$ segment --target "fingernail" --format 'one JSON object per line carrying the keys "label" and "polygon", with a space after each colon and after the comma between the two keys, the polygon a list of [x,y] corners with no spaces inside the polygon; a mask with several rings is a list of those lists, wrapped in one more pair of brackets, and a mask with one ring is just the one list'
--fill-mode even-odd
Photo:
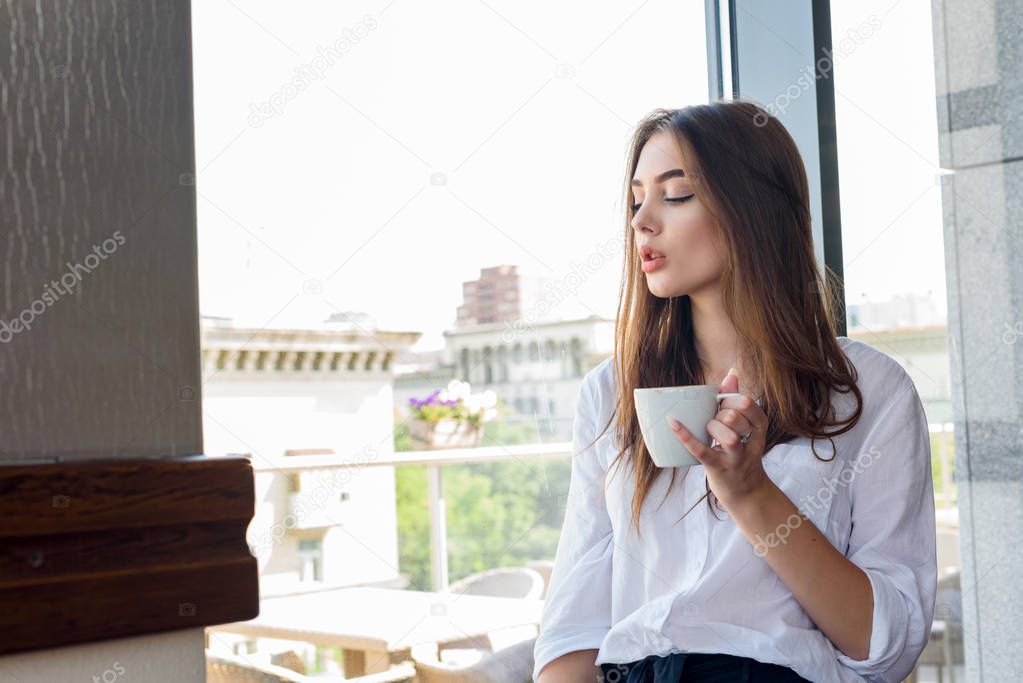
{"label": "fingernail", "polygon": [[676,419],[670,416],[667,416],[668,421],[669,425],[674,431],[678,432],[682,429],[682,424]]}
{"label": "fingernail", "polygon": [[731,368],[730,368],[726,376],[729,375],[737,375],[737,372],[735,368],[733,367]]}

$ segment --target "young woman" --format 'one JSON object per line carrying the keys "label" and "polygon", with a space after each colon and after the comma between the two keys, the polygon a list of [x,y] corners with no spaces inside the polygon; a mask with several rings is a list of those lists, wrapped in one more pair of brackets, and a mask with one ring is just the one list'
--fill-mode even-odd
{"label": "young woman", "polygon": [[[577,404],[569,501],[535,650],[534,678],[540,683],[566,682],[901,681],[912,669],[929,636],[936,593],[935,523],[928,426],[916,388],[907,373],[890,357],[866,343],[836,336],[831,281],[819,273],[814,254],[806,173],[795,143],[778,120],[753,103],[734,100],[653,112],[636,130],[627,169],[626,255],[613,356],[586,374]],[[700,464],[666,472],[654,465],[641,438],[632,397],[634,388],[710,384],[743,396],[723,398],[707,428],[712,440],[705,446],[681,426],[676,437]]]}

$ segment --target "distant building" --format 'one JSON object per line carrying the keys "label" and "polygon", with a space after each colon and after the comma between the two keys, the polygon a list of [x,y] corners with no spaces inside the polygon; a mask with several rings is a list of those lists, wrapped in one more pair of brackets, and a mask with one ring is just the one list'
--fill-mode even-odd
{"label": "distant building", "polygon": [[907,371],[917,388],[929,422],[935,424],[950,423],[954,420],[951,401],[950,364],[947,329],[945,325],[926,325],[922,326],[887,328],[872,331],[850,330],[846,336],[867,343],[892,357]]}
{"label": "distant building", "polygon": [[548,440],[570,440],[575,405],[583,374],[612,354],[614,321],[594,315],[586,318],[520,325],[507,322],[463,327],[445,332],[445,361],[430,368],[398,376],[395,380],[395,401],[400,415],[408,414],[408,397],[426,397],[433,389],[445,387],[453,378],[469,382],[474,393],[490,389],[522,419],[534,425],[538,433]]}
{"label": "distant building", "polygon": [[938,301],[928,291],[927,295],[911,293],[898,294],[889,299],[880,301],[868,301],[847,305],[848,314],[847,318],[849,331],[874,331],[891,328],[915,328],[924,326],[945,325],[947,318],[946,311],[938,305]]}
{"label": "distant building", "polygon": [[[317,330],[235,328],[223,319],[204,319],[202,329],[204,440],[208,455],[242,453],[251,458],[255,474],[256,510],[246,536],[259,565],[262,596],[353,584],[406,585],[399,573],[394,467],[359,465],[393,452],[394,412],[392,390],[395,357],[416,343],[421,333],[378,330],[364,317],[358,323]],[[326,459],[336,464],[323,468]]]}
{"label": "distant building", "polygon": [[528,311],[536,308],[536,304],[544,298],[546,289],[554,280],[542,276],[520,273],[516,265],[502,265],[482,269],[479,280],[463,282],[462,289],[463,303],[457,309],[456,327],[463,327],[511,321],[525,318]]}
{"label": "distant building", "polygon": [[339,311],[330,315],[323,325],[324,328],[335,329],[360,329],[367,330],[376,328],[376,320],[369,314],[362,311]]}

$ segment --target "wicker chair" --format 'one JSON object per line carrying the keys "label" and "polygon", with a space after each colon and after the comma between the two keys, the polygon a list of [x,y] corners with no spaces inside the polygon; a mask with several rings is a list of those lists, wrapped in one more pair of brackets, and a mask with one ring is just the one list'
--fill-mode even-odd
{"label": "wicker chair", "polygon": [[544,588],[540,596],[541,599],[545,599],[551,576],[553,570],[554,562],[550,560],[535,560],[533,561],[527,562],[527,567],[540,573],[544,581]]}
{"label": "wicker chair", "polygon": [[536,599],[540,598],[544,589],[544,580],[542,575],[534,569],[526,567],[501,567],[470,575],[449,585],[449,592],[477,595],[517,598]]}
{"label": "wicker chair", "polygon": [[531,683],[534,661],[533,652],[536,638],[533,637],[497,651],[478,648],[456,649],[444,650],[439,658],[424,655],[423,651],[413,651],[412,655],[416,670],[418,683]]}
{"label": "wicker chair", "polygon": [[[539,599],[544,592],[545,582],[542,574],[534,569],[526,567],[501,567],[470,575],[451,584],[448,589],[452,593],[526,599]],[[487,635],[486,640],[478,638],[467,638],[442,644],[438,647],[442,652],[451,649],[476,649],[481,648],[496,651],[510,645],[537,635],[537,625],[525,625],[503,629]]]}
{"label": "wicker chair", "polygon": [[913,674],[908,680],[915,681],[916,670],[921,666],[936,666],[938,675],[938,683],[944,683],[944,671],[947,669],[951,683],[955,683],[955,664],[963,663],[963,632],[960,581],[960,574],[958,568],[947,568],[940,572],[937,579],[936,607],[929,641],[918,659]]}
{"label": "wicker chair", "polygon": [[258,660],[255,656],[248,658],[238,655],[214,654],[206,650],[206,663],[207,683],[397,683],[411,682],[415,680],[415,666],[410,662],[404,662],[393,667],[389,671],[350,678],[331,676],[307,676],[281,666]]}
{"label": "wicker chair", "polygon": [[286,668],[301,674],[306,674],[306,668],[305,662],[300,654],[294,650],[291,649],[270,654],[270,663],[274,665]]}

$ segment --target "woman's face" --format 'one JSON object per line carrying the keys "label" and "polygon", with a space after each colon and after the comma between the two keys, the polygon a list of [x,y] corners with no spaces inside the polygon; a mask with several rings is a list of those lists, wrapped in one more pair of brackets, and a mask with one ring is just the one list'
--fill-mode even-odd
{"label": "woman's face", "polygon": [[651,137],[641,151],[632,185],[635,206],[632,222],[637,248],[633,257],[643,262],[645,247],[664,257],[647,262],[644,266],[648,287],[653,295],[663,298],[695,294],[717,287],[724,263],[724,256],[715,220],[692,190],[696,180],[685,165],[674,138],[667,132],[661,132]]}

